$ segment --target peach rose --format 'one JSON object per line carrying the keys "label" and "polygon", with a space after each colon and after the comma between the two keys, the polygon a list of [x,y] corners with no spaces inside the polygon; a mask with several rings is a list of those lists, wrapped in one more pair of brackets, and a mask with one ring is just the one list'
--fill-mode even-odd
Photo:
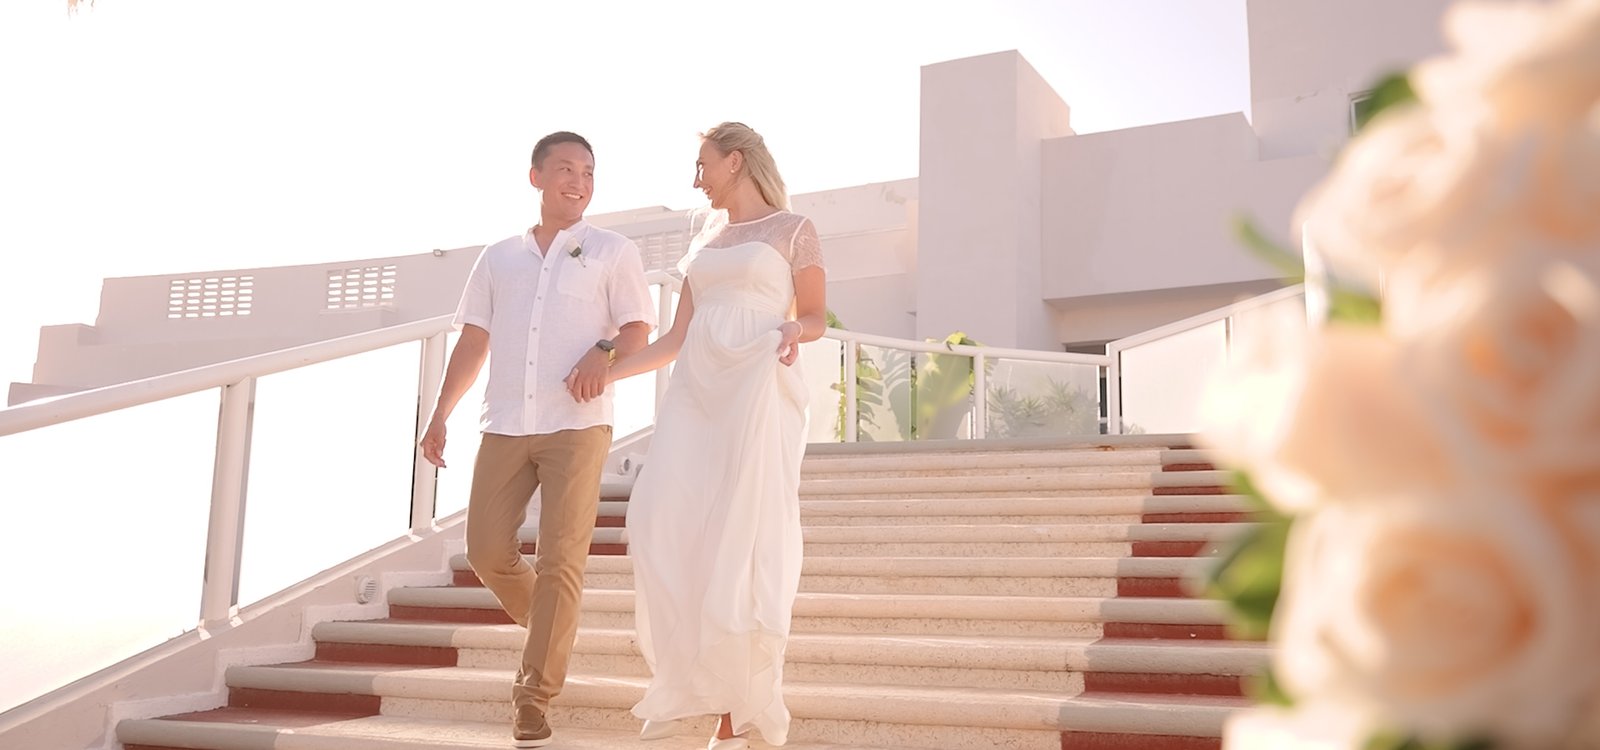
{"label": "peach rose", "polygon": [[1424,412],[1444,427],[1440,434],[1449,441],[1449,453],[1480,474],[1494,472],[1527,487],[1551,485],[1575,495],[1600,493],[1600,251],[1578,259],[1532,251],[1518,261],[1459,275],[1448,288],[1413,278],[1406,266],[1393,276],[1385,322],[1397,339],[1417,353],[1403,375],[1416,384]]}
{"label": "peach rose", "polygon": [[1491,736],[1511,747],[1546,747],[1562,739],[1580,724],[1600,676],[1600,602],[1583,595],[1600,571],[1580,563],[1539,514],[1512,487],[1477,482],[1438,498],[1393,497],[1323,508],[1295,525],[1286,566],[1284,588],[1274,623],[1276,673],[1289,694],[1336,706],[1354,719],[1435,738]]}
{"label": "peach rose", "polygon": [[1202,410],[1202,441],[1227,465],[1246,470],[1257,487],[1281,510],[1294,514],[1327,502],[1404,491],[1432,492],[1450,483],[1465,469],[1448,454],[1440,423],[1423,408],[1409,354],[1375,327],[1329,326],[1313,333],[1303,331],[1300,341],[1279,335],[1238,342],[1234,363],[1215,379]]}
{"label": "peach rose", "polygon": [[1600,3],[1595,0],[1572,0],[1554,3],[1461,2],[1449,9],[1444,18],[1444,33],[1457,54],[1422,62],[1410,74],[1420,98],[1432,106],[1479,112],[1503,128],[1520,129],[1532,122],[1558,123],[1586,119],[1600,97]]}

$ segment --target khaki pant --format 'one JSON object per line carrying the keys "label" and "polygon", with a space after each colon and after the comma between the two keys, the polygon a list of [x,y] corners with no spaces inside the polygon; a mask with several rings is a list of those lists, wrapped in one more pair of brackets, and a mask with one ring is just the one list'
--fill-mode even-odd
{"label": "khaki pant", "polygon": [[[528,631],[521,664],[511,693],[514,706],[532,705],[544,712],[563,686],[578,625],[583,578],[598,509],[601,470],[611,444],[611,426],[598,426],[585,429],[519,437],[485,434],[476,459],[469,502],[466,533],[468,559],[477,576],[496,597],[507,613]],[[521,556],[517,532],[526,519],[527,506],[536,487],[543,489],[535,563],[531,567]]]}

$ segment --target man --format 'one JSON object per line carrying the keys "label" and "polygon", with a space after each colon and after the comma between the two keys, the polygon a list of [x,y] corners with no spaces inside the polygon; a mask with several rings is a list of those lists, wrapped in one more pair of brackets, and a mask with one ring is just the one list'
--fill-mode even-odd
{"label": "man", "polygon": [[[451,356],[436,406],[420,445],[427,460],[442,468],[447,418],[489,357],[490,369],[484,407],[483,435],[474,470],[467,516],[467,554],[472,568],[513,619],[528,629],[522,660],[512,691],[515,748],[537,748],[553,741],[546,715],[550,701],[562,690],[578,623],[582,581],[598,508],[601,468],[610,448],[612,412],[605,375],[612,357],[642,348],[656,322],[638,247],[622,235],[588,225],[581,219],[593,193],[594,155],[588,141],[572,132],[556,132],[540,140],[533,151],[529,182],[540,192],[540,221],[527,232],[486,247],[473,269],[455,319],[462,332]],[[521,557],[518,537],[533,490],[543,487],[535,563],[531,566]]]}

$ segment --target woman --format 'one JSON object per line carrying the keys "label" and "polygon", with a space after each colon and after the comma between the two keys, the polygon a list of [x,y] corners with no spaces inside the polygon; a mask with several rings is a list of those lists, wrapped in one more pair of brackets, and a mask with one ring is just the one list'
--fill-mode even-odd
{"label": "woman", "polygon": [[796,362],[800,343],[818,339],[825,330],[824,274],[816,231],[810,219],[789,212],[785,187],[761,136],[747,126],[730,121],[703,133],[694,185],[710,199],[713,216],[680,266],[686,278],[672,328],[649,346],[612,364],[611,381],[677,363],[660,409],[648,460],[633,490],[626,522],[634,568],[638,638],[654,678],[634,713],[646,720],[641,738],[656,739],[673,735],[681,718],[721,715],[709,750],[746,750],[743,734],[756,729],[769,744],[785,744],[790,717],[781,694],[783,659],[800,572],[802,549],[798,493],[806,417],[806,393]]}

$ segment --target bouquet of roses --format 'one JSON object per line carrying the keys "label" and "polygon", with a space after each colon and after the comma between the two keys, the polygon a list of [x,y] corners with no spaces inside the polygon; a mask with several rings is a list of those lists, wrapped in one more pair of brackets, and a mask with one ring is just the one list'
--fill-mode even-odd
{"label": "bouquet of roses", "polygon": [[1424,62],[1379,90],[1387,105],[1351,141],[1328,178],[1301,204],[1303,241],[1331,270],[1326,315],[1264,328],[1294,333],[1247,342],[1209,395],[1203,439],[1264,505],[1266,521],[1214,574],[1214,588],[1275,643],[1272,669],[1260,691],[1268,705],[1235,715],[1227,728],[1227,748],[1505,749],[1600,748],[1600,0],[1563,0],[1547,3],[1463,3],[1444,19],[1453,54]]}

